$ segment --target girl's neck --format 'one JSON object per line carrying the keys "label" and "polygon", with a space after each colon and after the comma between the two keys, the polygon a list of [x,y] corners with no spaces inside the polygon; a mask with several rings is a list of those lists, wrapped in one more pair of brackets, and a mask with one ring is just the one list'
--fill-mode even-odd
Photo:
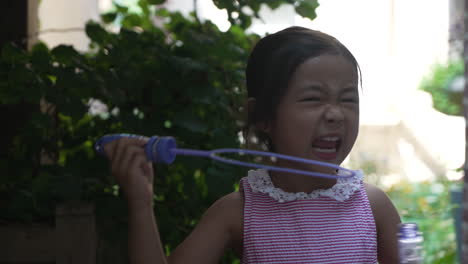
{"label": "girl's neck", "polygon": [[335,185],[337,181],[336,179],[332,179],[322,178],[296,174],[280,173],[273,171],[269,171],[270,177],[274,186],[283,190],[284,191],[293,193],[302,192],[309,193],[316,190],[321,189],[328,189]]}

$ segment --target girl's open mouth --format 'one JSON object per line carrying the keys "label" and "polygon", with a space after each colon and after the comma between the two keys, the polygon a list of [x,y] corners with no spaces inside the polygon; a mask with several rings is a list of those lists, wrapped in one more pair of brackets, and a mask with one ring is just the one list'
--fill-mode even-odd
{"label": "girl's open mouth", "polygon": [[313,141],[312,146],[313,151],[316,156],[321,159],[326,160],[335,160],[338,154],[338,150],[341,144],[341,138],[337,136],[326,136],[324,137],[320,137]]}

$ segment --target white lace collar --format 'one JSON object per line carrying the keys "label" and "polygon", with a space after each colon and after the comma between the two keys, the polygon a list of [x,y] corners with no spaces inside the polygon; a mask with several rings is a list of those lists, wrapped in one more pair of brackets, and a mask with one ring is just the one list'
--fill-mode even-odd
{"label": "white lace collar", "polygon": [[[286,192],[281,189],[274,186],[267,171],[263,169],[259,169],[257,170],[250,170],[248,173],[247,179],[253,192],[259,193],[258,192],[267,194],[272,198],[280,202],[309,199],[317,198],[323,196],[332,198],[340,202],[347,200],[352,194],[360,188],[363,177],[363,173],[359,170],[355,171],[355,176],[348,178],[340,178],[335,185],[328,189],[321,189],[315,190],[310,193],[300,192],[294,193]],[[337,175],[345,175],[343,171],[339,171]]]}

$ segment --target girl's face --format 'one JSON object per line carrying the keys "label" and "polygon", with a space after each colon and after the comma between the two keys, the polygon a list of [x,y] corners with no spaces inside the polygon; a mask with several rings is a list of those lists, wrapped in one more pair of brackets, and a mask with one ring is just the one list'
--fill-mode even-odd
{"label": "girl's face", "polygon": [[[358,76],[356,68],[349,60],[339,55],[322,55],[307,60],[297,68],[291,79],[287,90],[278,107],[275,119],[266,124],[266,131],[269,135],[277,152],[283,154],[290,155],[332,163],[339,164],[346,158],[355,142],[358,133],[359,121],[359,107]],[[304,169],[308,169],[327,172],[327,168],[322,168],[300,165]],[[286,165],[284,161],[278,161]]]}

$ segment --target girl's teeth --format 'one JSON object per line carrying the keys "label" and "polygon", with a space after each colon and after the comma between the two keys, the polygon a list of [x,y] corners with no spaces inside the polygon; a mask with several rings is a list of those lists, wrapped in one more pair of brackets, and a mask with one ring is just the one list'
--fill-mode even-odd
{"label": "girl's teeth", "polygon": [[338,141],[339,139],[339,137],[324,137],[322,138],[321,139],[321,140],[330,141]]}
{"label": "girl's teeth", "polygon": [[331,153],[336,152],[336,148],[327,148],[327,149],[315,147],[313,149],[318,152],[329,153]]}

